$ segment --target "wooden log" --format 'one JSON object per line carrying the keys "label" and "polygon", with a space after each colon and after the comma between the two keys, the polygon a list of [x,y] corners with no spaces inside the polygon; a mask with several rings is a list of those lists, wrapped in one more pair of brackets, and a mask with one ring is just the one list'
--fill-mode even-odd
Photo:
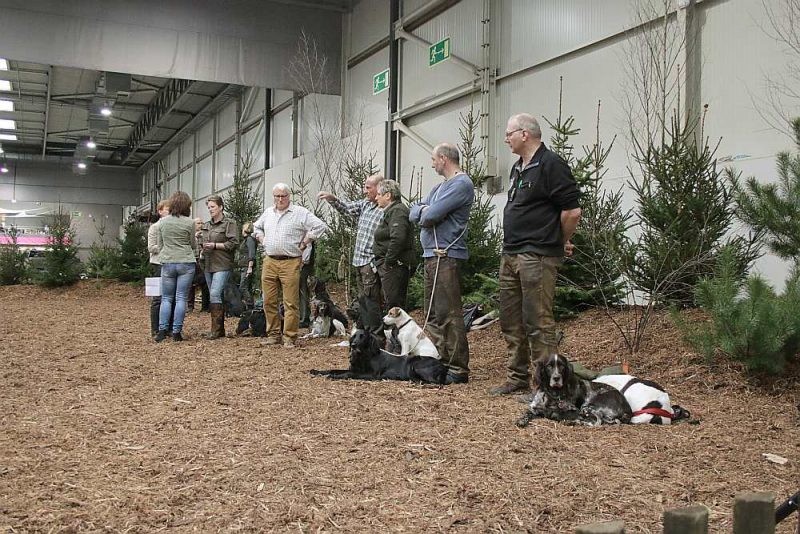
{"label": "wooden log", "polygon": [[734,512],[734,523],[733,534],[774,534],[775,530],[774,503],[774,495],[766,492],[749,492],[737,495],[735,499]]}
{"label": "wooden log", "polygon": [[708,534],[708,525],[709,511],[707,507],[700,505],[693,506],[668,510],[664,512],[663,521],[664,528],[663,529],[664,534]]}
{"label": "wooden log", "polygon": [[623,521],[609,521],[605,522],[599,522],[580,526],[576,528],[576,534],[623,534],[625,533]]}

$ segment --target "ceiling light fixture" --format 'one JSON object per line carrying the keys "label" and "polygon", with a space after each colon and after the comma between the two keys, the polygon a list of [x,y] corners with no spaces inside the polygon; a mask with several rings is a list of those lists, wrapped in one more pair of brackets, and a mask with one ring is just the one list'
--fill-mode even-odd
{"label": "ceiling light fixture", "polygon": [[4,174],[9,172],[9,170],[5,163],[3,163],[0,167],[0,172],[4,173]]}
{"label": "ceiling light fixture", "polygon": [[97,145],[96,144],[93,140],[92,138],[89,138],[86,143],[86,147],[90,149],[95,149]]}
{"label": "ceiling light fixture", "polygon": [[77,166],[81,169],[86,169],[87,165],[85,162],[79,162]]}
{"label": "ceiling light fixture", "polygon": [[112,110],[111,109],[108,105],[104,105],[100,110],[101,115],[108,117],[112,114]]}

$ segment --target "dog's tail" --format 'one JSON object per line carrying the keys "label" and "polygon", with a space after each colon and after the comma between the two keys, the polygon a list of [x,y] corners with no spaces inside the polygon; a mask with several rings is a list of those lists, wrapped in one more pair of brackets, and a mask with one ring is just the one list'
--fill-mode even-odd
{"label": "dog's tail", "polygon": [[672,409],[674,413],[672,420],[673,422],[691,418],[691,413],[686,409],[678,405],[672,405]]}

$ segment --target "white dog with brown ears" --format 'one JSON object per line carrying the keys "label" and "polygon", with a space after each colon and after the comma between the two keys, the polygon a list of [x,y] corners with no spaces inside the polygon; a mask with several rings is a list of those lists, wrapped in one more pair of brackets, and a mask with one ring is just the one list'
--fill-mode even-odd
{"label": "white dog with brown ears", "polygon": [[401,346],[401,355],[415,355],[440,359],[440,356],[433,342],[427,337],[422,329],[404,310],[399,307],[392,307],[383,318],[384,324],[389,327],[396,326],[398,331],[397,337]]}

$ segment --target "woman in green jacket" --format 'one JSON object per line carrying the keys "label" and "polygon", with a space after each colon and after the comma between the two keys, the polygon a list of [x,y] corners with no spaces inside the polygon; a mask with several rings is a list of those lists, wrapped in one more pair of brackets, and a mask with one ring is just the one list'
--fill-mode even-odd
{"label": "woman in green jacket", "polygon": [[203,270],[210,294],[211,331],[206,337],[210,339],[225,338],[223,297],[224,289],[232,273],[234,266],[234,257],[239,241],[239,234],[236,222],[225,215],[223,200],[219,195],[212,195],[207,198],[206,204],[210,215],[210,220],[204,223],[201,231],[202,255]]}
{"label": "woman in green jacket", "polygon": [[383,294],[384,312],[395,306],[405,309],[408,283],[414,256],[414,234],[412,224],[409,220],[409,208],[402,203],[399,185],[393,180],[382,180],[378,185],[376,202],[383,211],[383,219],[377,227],[374,235],[373,252]]}

